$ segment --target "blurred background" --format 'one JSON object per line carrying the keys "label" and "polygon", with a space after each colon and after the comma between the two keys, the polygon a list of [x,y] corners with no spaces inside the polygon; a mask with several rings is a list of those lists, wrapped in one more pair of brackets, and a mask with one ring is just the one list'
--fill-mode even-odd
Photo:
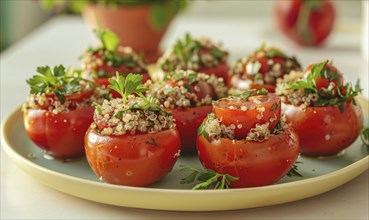
{"label": "blurred background", "polygon": [[[48,20],[57,15],[52,11],[44,9],[38,1],[34,0],[0,0],[1,6],[1,22],[0,39],[1,51],[18,41],[28,34],[33,30]],[[210,0],[204,1],[199,0],[189,1],[189,6],[182,12],[182,16],[201,19],[205,18],[208,19],[213,17],[238,18],[242,19],[253,18],[263,18],[272,21],[273,17],[272,14],[275,1],[272,0],[258,1],[249,0],[241,1]],[[347,32],[353,32],[360,31],[361,27],[362,9],[362,1],[349,0],[345,1],[341,0],[334,0],[333,2],[336,8],[337,16],[336,24],[334,28],[339,29],[345,26]]]}

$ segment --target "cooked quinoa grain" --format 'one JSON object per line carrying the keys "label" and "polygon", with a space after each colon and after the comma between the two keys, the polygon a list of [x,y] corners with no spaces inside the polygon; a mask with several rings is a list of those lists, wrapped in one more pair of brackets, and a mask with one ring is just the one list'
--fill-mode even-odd
{"label": "cooked quinoa grain", "polygon": [[94,123],[92,123],[91,128],[98,129],[98,124],[106,126],[100,130],[98,130],[101,135],[118,135],[142,133],[155,133],[167,129],[171,129],[175,127],[175,125],[173,117],[165,111],[153,110],[155,108],[148,108],[145,110],[135,108],[138,106],[143,106],[147,104],[141,97],[137,97],[133,95],[129,95],[126,105],[124,104],[122,99],[105,100],[100,107],[101,111],[95,110],[94,117]]}

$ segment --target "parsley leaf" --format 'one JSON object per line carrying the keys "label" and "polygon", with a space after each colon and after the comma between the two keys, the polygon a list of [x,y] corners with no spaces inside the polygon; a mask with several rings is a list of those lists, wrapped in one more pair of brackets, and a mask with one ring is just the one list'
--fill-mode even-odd
{"label": "parsley leaf", "polygon": [[93,86],[97,86],[95,83],[82,78],[80,75],[82,71],[75,70],[71,70],[73,69],[68,70],[62,65],[58,65],[52,69],[48,66],[40,66],[35,70],[41,75],[35,75],[30,78],[26,80],[27,84],[30,85],[30,94],[40,94],[53,93],[63,104],[65,101],[65,96],[68,95],[79,92],[83,89],[82,88],[79,81],[85,81],[89,83]]}
{"label": "parsley leaf", "polygon": [[102,44],[103,48],[107,49],[109,51],[115,51],[120,42],[120,38],[113,32],[107,29],[99,29],[95,30],[95,32],[96,35],[99,39]]}
{"label": "parsley leaf", "polygon": [[239,179],[238,177],[235,177],[228,174],[221,174],[214,171],[210,169],[206,169],[205,171],[201,171],[189,166],[185,166],[181,165],[180,167],[181,167],[180,171],[187,171],[191,172],[188,176],[181,179],[180,183],[183,184],[188,184],[192,183],[196,181],[202,182],[198,184],[192,188],[193,190],[206,189],[221,189],[230,188],[230,183]]}
{"label": "parsley leaf", "polygon": [[168,114],[158,103],[157,99],[153,98],[152,97],[148,98],[143,95],[143,92],[146,92],[148,90],[142,83],[142,75],[138,74],[129,73],[125,78],[118,73],[116,73],[116,78],[109,78],[110,85],[107,87],[117,92],[121,95],[123,100],[123,104],[127,104],[128,96],[132,94],[136,94],[143,99],[145,103],[140,105],[137,103],[133,104],[130,108],[132,110],[145,110],[158,111],[162,111]]}

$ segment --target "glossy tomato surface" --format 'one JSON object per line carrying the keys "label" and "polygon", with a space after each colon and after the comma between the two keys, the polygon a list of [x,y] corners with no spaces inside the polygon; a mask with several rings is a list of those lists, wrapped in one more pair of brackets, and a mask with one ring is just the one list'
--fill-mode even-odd
{"label": "glossy tomato surface", "polygon": [[201,73],[205,73],[210,75],[213,74],[218,77],[220,77],[224,79],[226,83],[228,77],[228,73],[229,69],[228,65],[224,63],[225,64],[221,64],[216,67],[208,68],[202,68],[197,72]]}
{"label": "glossy tomato surface", "polygon": [[188,108],[183,109],[179,108],[171,110],[172,115],[175,120],[178,129],[180,134],[181,140],[181,150],[184,152],[196,152],[196,145],[197,131],[199,127],[208,114],[212,111],[212,106],[202,106],[198,107],[194,107]]}
{"label": "glossy tomato surface", "polygon": [[32,141],[50,155],[59,158],[71,158],[84,155],[84,135],[93,120],[94,107],[86,107],[84,108],[76,109],[66,113],[53,114],[47,110],[39,109],[25,109],[23,115],[25,130]]}
{"label": "glossy tomato surface", "polygon": [[179,156],[180,144],[180,137],[177,129],[164,130],[156,133],[137,134],[133,135],[130,134],[118,136],[112,135],[100,135],[95,130],[90,128],[87,132],[85,138],[85,149],[88,162],[96,175],[108,183],[115,184],[133,186],[144,186],[156,182],[166,175],[172,168]]}
{"label": "glossy tomato surface", "polygon": [[328,156],[337,154],[354,142],[360,133],[363,126],[363,116],[361,108],[358,103],[355,105],[351,102],[344,106],[344,111],[340,112],[339,106],[317,107],[307,107],[306,111],[301,110],[300,108],[292,105],[282,104],[282,112],[287,116],[287,121],[292,123],[291,126],[293,126],[300,138],[301,142],[301,154],[309,156]]}
{"label": "glossy tomato surface", "polygon": [[[278,122],[280,118],[281,110],[281,100],[275,93],[269,93],[265,95],[255,95],[248,97],[247,101],[239,99],[240,98],[224,99],[220,100],[213,104],[214,112],[215,117],[219,120],[226,126],[235,125],[235,139],[244,139],[250,131],[250,129],[255,127],[257,124],[261,125],[269,122],[269,130],[273,131]],[[259,112],[258,109],[263,108],[264,112]],[[242,110],[243,107],[247,110]],[[239,124],[242,127],[238,127]]]}
{"label": "glossy tomato surface", "polygon": [[241,140],[233,140],[226,138],[213,139],[210,143],[201,134],[197,139],[197,146],[199,158],[204,167],[211,169],[219,173],[227,173],[240,179],[231,183],[231,187],[254,187],[274,184],[291,170],[299,154],[299,138],[293,129],[289,128],[282,133],[271,137],[267,140],[260,142]]}
{"label": "glossy tomato surface", "polygon": [[309,45],[311,46],[318,45],[324,42],[331,32],[334,25],[336,15],[334,6],[332,1],[327,0],[315,1],[293,0],[277,0],[275,7],[275,16],[278,28],[290,39],[301,45]]}

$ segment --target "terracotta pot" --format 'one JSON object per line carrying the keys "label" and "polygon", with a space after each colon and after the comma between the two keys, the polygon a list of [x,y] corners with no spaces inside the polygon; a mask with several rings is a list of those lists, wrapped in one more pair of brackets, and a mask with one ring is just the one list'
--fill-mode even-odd
{"label": "terracotta pot", "polygon": [[130,46],[135,50],[144,52],[146,60],[150,62],[155,62],[158,57],[160,56],[161,52],[159,48],[159,44],[170,22],[164,27],[158,30],[151,26],[150,21],[150,5],[130,6],[109,7],[97,5],[89,5],[83,9],[82,15],[85,20],[92,29],[96,29],[97,27],[107,28],[116,33],[121,39],[121,45]]}

